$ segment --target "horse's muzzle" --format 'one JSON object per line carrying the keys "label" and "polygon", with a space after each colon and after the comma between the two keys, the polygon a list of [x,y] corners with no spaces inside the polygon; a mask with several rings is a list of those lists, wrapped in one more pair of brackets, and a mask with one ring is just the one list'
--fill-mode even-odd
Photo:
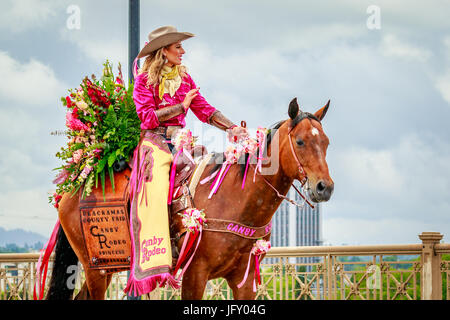
{"label": "horse's muzzle", "polygon": [[315,186],[310,186],[309,193],[310,199],[315,202],[324,202],[329,200],[330,199],[334,189],[334,183],[332,182],[327,182],[323,180],[321,180],[317,182]]}

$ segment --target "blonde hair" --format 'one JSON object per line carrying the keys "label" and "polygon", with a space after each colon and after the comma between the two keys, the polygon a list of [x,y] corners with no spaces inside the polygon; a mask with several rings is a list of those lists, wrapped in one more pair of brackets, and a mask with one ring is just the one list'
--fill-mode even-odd
{"label": "blonde hair", "polygon": [[[138,70],[138,74],[147,73],[147,77],[148,79],[146,83],[147,87],[154,86],[159,83],[160,79],[161,72],[166,62],[166,60],[162,52],[163,48],[168,48],[170,45],[159,49],[152,52],[146,57],[142,67]],[[179,73],[182,78],[186,76],[187,71],[185,66],[181,65],[179,67]]]}

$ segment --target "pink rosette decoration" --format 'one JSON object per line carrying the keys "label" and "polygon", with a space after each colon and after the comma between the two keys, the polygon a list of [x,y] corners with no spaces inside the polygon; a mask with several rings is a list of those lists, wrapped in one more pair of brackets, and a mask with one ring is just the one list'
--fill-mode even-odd
{"label": "pink rosette decoration", "polygon": [[188,229],[189,232],[194,233],[200,230],[200,229],[206,221],[204,210],[198,210],[194,208],[187,208],[183,213],[179,213],[179,214],[182,218],[182,223],[185,228]]}
{"label": "pink rosette decoration", "polygon": [[174,145],[177,150],[181,150],[183,148],[190,150],[195,146],[195,140],[193,136],[191,131],[189,129],[183,128],[185,129],[179,129],[176,133],[171,139],[171,143]]}
{"label": "pink rosette decoration", "polygon": [[255,243],[251,251],[250,251],[247,268],[245,273],[244,278],[236,287],[240,288],[243,286],[247,279],[250,266],[251,258],[252,254],[255,258],[255,268],[253,284],[253,291],[256,292],[256,283],[255,278],[258,279],[258,284],[260,285],[261,283],[260,270],[259,264],[260,266],[260,256],[267,253],[271,247],[270,241],[262,240],[264,239],[260,239],[255,242]]}
{"label": "pink rosette decoration", "polygon": [[172,273],[175,277],[177,272],[180,268],[194,244],[195,243],[195,248],[192,254],[189,259],[184,266],[183,270],[177,278],[177,280],[180,280],[190,264],[194,256],[200,242],[201,241],[203,226],[207,222],[205,215],[204,210],[199,210],[195,208],[187,208],[184,212],[179,214],[182,218],[182,225],[190,232],[187,232],[183,243],[177,263]]}

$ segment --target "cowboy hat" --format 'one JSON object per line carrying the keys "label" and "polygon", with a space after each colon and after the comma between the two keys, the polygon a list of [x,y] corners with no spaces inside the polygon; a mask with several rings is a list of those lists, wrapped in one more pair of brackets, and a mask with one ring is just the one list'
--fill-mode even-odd
{"label": "cowboy hat", "polygon": [[136,58],[141,58],[147,56],[152,52],[166,46],[176,42],[184,40],[195,36],[194,34],[187,32],[178,32],[174,26],[165,26],[158,28],[151,32],[148,36],[148,42],[140,52]]}

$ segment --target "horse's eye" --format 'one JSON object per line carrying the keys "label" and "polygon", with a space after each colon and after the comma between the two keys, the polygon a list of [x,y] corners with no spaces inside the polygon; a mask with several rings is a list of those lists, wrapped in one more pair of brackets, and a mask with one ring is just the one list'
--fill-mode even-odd
{"label": "horse's eye", "polygon": [[304,145],[304,141],[303,140],[299,138],[299,139],[296,140],[297,145],[299,146],[303,146]]}

